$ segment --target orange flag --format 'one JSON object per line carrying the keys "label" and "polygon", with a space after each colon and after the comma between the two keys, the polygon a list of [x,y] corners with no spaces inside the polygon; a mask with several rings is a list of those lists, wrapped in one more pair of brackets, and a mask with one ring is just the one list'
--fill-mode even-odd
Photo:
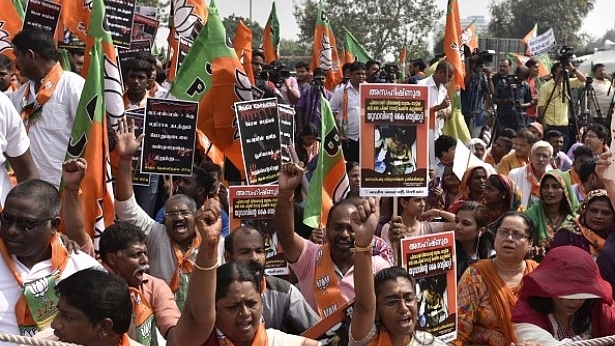
{"label": "orange flag", "polygon": [[237,27],[233,41],[233,46],[241,64],[243,65],[244,71],[248,77],[253,86],[255,82],[251,63],[252,61],[252,45],[253,35],[250,29],[240,20]]}
{"label": "orange flag", "polygon": [[316,20],[312,59],[311,66],[312,71],[319,67],[326,71],[325,87],[331,91],[343,79],[337,48],[336,41],[330,26],[322,1],[318,5],[318,14]]}
{"label": "orange flag", "polygon": [[177,51],[179,44],[179,37],[194,40],[207,21],[208,14],[208,10],[204,0],[172,0],[171,5],[172,24],[170,28],[168,39],[170,49],[175,50],[172,55],[168,73],[168,77],[171,82],[177,73],[176,69],[177,61],[179,55]]}
{"label": "orange flag", "polygon": [[18,2],[16,3],[12,0],[0,0],[0,7],[2,10],[0,13],[0,53],[5,55],[11,59],[15,58],[13,51],[12,38],[19,32],[20,32],[23,25],[23,19],[19,10],[24,11],[19,0],[14,0]]}
{"label": "orange flag", "polygon": [[454,81],[455,89],[465,88],[464,78],[465,76],[465,66],[462,57],[460,41],[461,32],[460,27],[458,0],[448,0],[446,23],[443,48],[446,58],[454,67]]}
{"label": "orange flag", "polygon": [[217,164],[221,167],[224,167],[224,160],[225,162],[224,154],[205,136],[201,130],[197,129],[196,131],[197,137],[196,146],[197,150],[201,151],[203,154],[211,159],[213,163]]}
{"label": "orange flag", "polygon": [[[537,35],[537,24],[535,24],[533,28],[526,34],[522,40],[523,43],[527,45],[528,41],[531,39],[536,37]],[[529,55],[530,55],[529,47],[527,48],[526,49],[526,54]]]}
{"label": "orange flag", "polygon": [[345,49],[342,49],[342,54],[341,52],[342,60],[343,64],[349,63],[353,63],[355,61],[354,56],[350,52]]}
{"label": "orange flag", "polygon": [[[61,19],[63,26],[69,30],[73,34],[82,42],[86,42],[88,35],[87,36],[91,15],[91,11],[87,1],[73,1],[75,0],[66,1],[56,0],[56,3],[60,3],[62,5],[61,14]],[[81,75],[83,76],[87,76],[87,71]],[[88,66],[87,62],[84,62],[84,67]],[[90,52],[87,48],[85,52]]]}
{"label": "orange flag", "polygon": [[280,39],[279,34],[279,22],[277,16],[275,3],[273,1],[271,11],[264,29],[263,34],[262,43],[262,47],[265,57],[265,63],[269,64],[279,59],[279,43]]}
{"label": "orange flag", "polygon": [[472,52],[477,49],[478,49],[478,44],[477,27],[474,21],[468,25],[463,31],[461,34],[461,43],[464,44],[469,47]]}

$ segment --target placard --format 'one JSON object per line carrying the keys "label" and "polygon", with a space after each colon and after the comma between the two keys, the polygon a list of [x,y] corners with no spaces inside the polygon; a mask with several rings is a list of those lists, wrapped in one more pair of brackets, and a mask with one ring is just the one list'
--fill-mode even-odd
{"label": "placard", "polygon": [[184,38],[180,36],[179,37],[178,41],[178,45],[176,48],[176,52],[178,52],[178,56],[176,68],[176,72],[180,70],[180,67],[188,53],[191,47],[192,47],[193,41]]}
{"label": "placard", "polygon": [[347,345],[349,340],[349,330],[352,314],[354,302],[354,298],[324,318],[319,322],[301,334],[301,336],[318,341],[323,345]]}
{"label": "placard", "polygon": [[130,48],[131,37],[136,1],[134,0],[104,0],[108,25],[115,47]]}
{"label": "placard", "polygon": [[60,16],[61,10],[61,5],[53,2],[42,0],[29,0],[27,6],[22,29],[31,28],[40,28],[53,34],[56,30]]}
{"label": "placard", "polygon": [[[150,174],[141,174],[139,170],[142,147],[142,143],[138,149],[133,156],[132,160],[133,172],[133,185],[142,186],[149,186],[150,182]],[[134,128],[136,137],[143,133],[144,127],[144,122],[145,108],[134,108],[136,109],[127,110],[125,113],[127,119],[133,119],[135,124]]]}
{"label": "placard", "polygon": [[156,17],[158,9],[157,7],[149,6],[145,6],[137,5],[135,8],[135,14],[137,14],[154,19],[156,19]]}
{"label": "placard", "polygon": [[361,173],[360,196],[426,196],[428,192],[428,125],[429,121],[428,102],[428,86],[375,83],[365,83],[360,85],[361,110],[360,141],[360,161]]}
{"label": "placard", "polygon": [[258,100],[241,102],[234,103],[237,119],[245,168],[246,178],[248,185],[260,185],[269,184],[277,182],[280,163],[281,148],[280,135],[280,130],[278,118],[278,107],[276,98]]}
{"label": "placard", "polygon": [[294,143],[295,134],[294,127],[294,120],[295,112],[294,108],[288,105],[279,104],[278,107],[279,123],[280,131],[281,153],[281,159],[282,163],[291,162],[291,157],[290,148]]}
{"label": "placard", "polygon": [[144,123],[144,130],[145,136],[142,147],[140,172],[154,174],[170,174],[184,176],[192,176],[196,135],[196,127],[198,112],[198,103],[194,102],[164,99],[148,98],[146,103]]}
{"label": "placard", "polygon": [[131,46],[127,49],[121,49],[123,48],[118,49],[118,58],[120,66],[124,65],[129,59],[135,58],[139,56],[144,52],[150,53],[151,49],[151,43],[145,39],[140,41],[135,41],[131,42]]}
{"label": "placard", "polygon": [[275,208],[277,203],[278,185],[255,185],[251,186],[243,185],[241,186],[229,186],[230,217],[234,220],[272,219],[275,215]]}
{"label": "placard", "polygon": [[134,41],[146,40],[150,42],[150,44],[154,41],[159,25],[159,21],[142,15],[135,14],[133,19],[133,23],[131,35],[131,48]]}
{"label": "placard", "polygon": [[418,300],[418,320],[416,329],[428,332],[446,343],[457,338],[457,321],[456,316],[457,302],[456,253],[454,232],[439,233],[402,239],[401,243],[402,265],[417,281],[416,289]]}
{"label": "placard", "polygon": [[528,50],[530,51],[530,56],[534,56],[548,51],[556,45],[556,41],[553,29],[551,27],[549,30],[542,34],[538,36],[532,38],[527,41]]}

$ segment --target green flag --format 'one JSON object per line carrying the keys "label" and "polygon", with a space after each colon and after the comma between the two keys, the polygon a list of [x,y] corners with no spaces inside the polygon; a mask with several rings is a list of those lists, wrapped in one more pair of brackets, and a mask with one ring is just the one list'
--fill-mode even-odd
{"label": "green flag", "polygon": [[344,46],[346,51],[353,55],[355,61],[363,62],[364,63],[372,59],[369,54],[366,50],[355,38],[344,26],[345,36],[345,41]]}
{"label": "green flag", "polygon": [[279,59],[279,43],[280,39],[279,35],[280,31],[279,21],[278,21],[275,2],[273,1],[271,11],[266,24],[263,32],[262,43],[260,49],[264,51],[265,57],[265,63],[269,64],[270,63]]}
{"label": "green flag", "polygon": [[313,173],[310,183],[308,195],[304,210],[304,224],[314,229],[326,224],[329,210],[334,203],[345,198],[349,190],[349,181],[346,172],[345,162],[341,146],[340,138],[331,108],[325,97],[321,95],[321,119],[322,117],[321,130],[322,136],[317,165]]}

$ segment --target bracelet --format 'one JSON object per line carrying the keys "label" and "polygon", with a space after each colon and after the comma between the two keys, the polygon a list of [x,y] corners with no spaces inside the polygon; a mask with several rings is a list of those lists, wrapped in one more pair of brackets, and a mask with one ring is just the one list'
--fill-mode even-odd
{"label": "bracelet", "polygon": [[355,244],[353,248],[350,249],[350,252],[371,252],[373,247],[371,243],[370,245],[364,247],[358,246]]}
{"label": "bracelet", "polygon": [[218,266],[218,264],[216,263],[210,267],[207,267],[207,268],[199,266],[195,261],[194,264],[194,268],[203,271],[208,271],[216,269]]}
{"label": "bracelet", "polygon": [[127,161],[131,161],[133,160],[133,156],[127,156],[123,155],[119,157],[121,158],[119,159]]}
{"label": "bracelet", "polygon": [[[278,192],[278,198],[287,198],[289,202],[290,201],[293,201],[294,196],[294,192],[287,196],[279,191]],[[286,190],[289,191],[291,190]]]}

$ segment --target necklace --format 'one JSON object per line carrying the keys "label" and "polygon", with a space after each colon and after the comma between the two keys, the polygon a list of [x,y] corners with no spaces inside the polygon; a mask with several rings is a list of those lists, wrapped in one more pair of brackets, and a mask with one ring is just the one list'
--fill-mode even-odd
{"label": "necklace", "polygon": [[553,221],[553,219],[549,215],[548,220],[547,226],[548,235],[551,241],[554,236],[555,233],[559,227],[565,215],[564,216],[563,214],[558,216],[557,220]]}

